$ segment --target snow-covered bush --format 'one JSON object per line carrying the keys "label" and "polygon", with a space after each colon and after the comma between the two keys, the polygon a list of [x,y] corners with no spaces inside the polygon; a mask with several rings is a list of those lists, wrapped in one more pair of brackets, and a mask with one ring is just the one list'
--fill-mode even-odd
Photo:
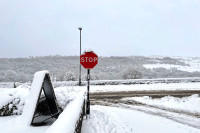
{"label": "snow-covered bush", "polygon": [[142,78],[142,73],[138,71],[133,68],[128,68],[128,69],[124,71],[123,75],[123,79],[138,79]]}
{"label": "snow-covered bush", "polygon": [[0,96],[1,97],[3,97],[0,102],[0,116],[16,115],[20,115],[22,113],[24,104],[25,102],[25,100],[28,94],[28,90],[26,89],[20,89],[16,88],[6,89],[1,88],[2,90]]}
{"label": "snow-covered bush", "polygon": [[67,71],[69,72],[66,72],[63,78],[64,81],[75,81],[76,78],[73,72],[71,71]]}

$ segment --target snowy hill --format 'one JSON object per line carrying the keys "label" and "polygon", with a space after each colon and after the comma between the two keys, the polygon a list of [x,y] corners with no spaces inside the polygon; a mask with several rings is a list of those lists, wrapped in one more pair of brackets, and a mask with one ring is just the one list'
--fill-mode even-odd
{"label": "snowy hill", "polygon": [[[172,57],[152,56],[146,57],[148,56],[138,56],[120,57],[116,57],[110,56],[112,57],[99,57],[99,62],[97,66],[91,71],[91,80],[112,80],[133,79],[137,79],[144,78],[142,79],[163,78],[177,78],[196,77],[200,77],[200,58],[184,57]],[[23,82],[32,81],[33,75],[36,71],[45,70],[49,70],[50,73],[53,80],[59,81],[78,80],[79,72],[79,56],[56,56],[35,57],[23,58],[0,58],[0,82]],[[82,80],[86,80],[86,70],[82,68]]]}

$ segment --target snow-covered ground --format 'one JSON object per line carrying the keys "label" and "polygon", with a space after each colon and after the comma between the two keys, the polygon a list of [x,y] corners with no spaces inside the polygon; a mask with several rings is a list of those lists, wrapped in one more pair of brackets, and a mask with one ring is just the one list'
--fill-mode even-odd
{"label": "snow-covered ground", "polygon": [[[91,114],[89,120],[83,120],[82,133],[170,133],[200,133],[198,126],[200,122],[199,118],[193,118],[180,114],[176,114],[172,112],[168,112],[164,110],[159,110],[152,108],[147,111],[147,107],[128,105],[121,105],[117,107],[99,106],[91,106]],[[126,91],[159,90],[200,90],[200,83],[196,82],[197,83],[175,83],[167,84],[163,83],[153,84],[146,84],[124,85],[115,85],[95,86],[91,86],[90,89],[91,92],[98,92],[121,91]],[[198,95],[194,95],[186,98],[181,98],[167,97],[158,100],[152,99],[148,97],[142,97],[134,99],[127,99],[130,100],[137,100],[146,104],[160,106],[158,107],[172,108],[178,110],[184,110],[192,112],[200,112],[198,106],[199,108],[200,99]],[[9,116],[7,117],[0,117],[0,128],[2,133],[44,133],[49,131],[54,127],[46,126],[36,127],[26,126],[22,126],[16,121],[11,119],[16,119],[16,116]],[[58,103],[63,108],[73,100],[80,91],[86,91],[88,87],[84,86],[69,86],[65,87],[59,87],[54,89]],[[18,87],[18,88],[5,89],[1,89],[0,98],[0,105],[1,107],[10,102],[14,99],[18,98],[22,99],[20,104],[23,105],[29,93],[29,88],[22,88]],[[163,116],[154,115],[158,112],[161,112]],[[190,121],[190,127],[189,125],[186,121]],[[53,128],[57,130],[57,126]],[[22,111],[24,106],[21,106]]]}
{"label": "snow-covered ground", "polygon": [[[90,92],[103,92],[120,91],[135,91],[152,90],[200,90],[200,83],[198,82],[194,82],[196,83],[169,83],[171,84],[164,83],[146,84],[141,84],[123,85],[91,85],[90,88]],[[59,87],[54,89],[56,90],[61,88],[65,88],[66,90],[70,90],[70,91],[74,90],[78,91],[82,90],[86,90],[87,88],[87,86],[67,86],[65,87]]]}
{"label": "snow-covered ground", "polygon": [[[91,112],[90,117],[87,121],[85,117],[84,119],[82,127],[82,133],[200,133],[200,129],[198,129],[182,124],[173,121],[159,116],[151,115],[148,114],[140,111],[125,109],[113,107],[101,106],[94,105],[96,106],[91,106]],[[4,133],[44,133],[50,130],[50,126],[32,127],[29,126],[25,127],[21,127],[19,126],[17,127],[13,125],[11,126],[6,125],[6,123],[12,119],[15,119],[16,116],[10,116],[8,117],[0,117],[0,123],[1,132]]]}
{"label": "snow-covered ground", "polygon": [[[90,88],[90,92],[100,92],[125,91],[129,91],[156,90],[200,90],[200,83],[196,82],[197,83],[174,83],[168,84],[164,83],[152,84],[145,84],[125,85],[117,85],[91,86]],[[10,88],[8,89],[4,88],[0,88],[1,91],[0,96],[2,98],[0,101],[0,108],[1,108],[11,102],[13,102],[14,105],[17,105],[17,109],[14,112],[17,114],[21,114],[23,110],[23,108],[26,98],[27,97],[29,93],[29,89],[27,88],[21,88],[17,87],[19,88]],[[67,86],[65,87],[59,87],[54,89],[59,106],[63,108],[64,109],[69,102],[73,100],[77,93],[81,91],[85,91],[87,90],[87,86]]]}
{"label": "snow-covered ground", "polygon": [[[23,112],[23,108],[26,100],[29,95],[30,92],[28,88],[21,88],[17,87],[19,88],[8,88],[10,89],[4,88],[0,88],[0,109],[5,106],[9,104],[10,111],[14,105],[17,108],[14,108],[13,114],[17,114],[18,115],[22,113]],[[78,92],[82,91],[86,91],[86,89],[76,89],[73,87],[59,87],[59,88],[54,89],[55,93],[59,107],[61,107],[63,109],[65,108],[67,104],[75,98]],[[1,115],[3,115],[2,113]]]}
{"label": "snow-covered ground", "polygon": [[2,133],[57,133],[73,133],[76,125],[76,123],[79,118],[80,112],[81,114],[83,103],[82,105],[84,98],[84,91],[82,91],[77,94],[73,101],[71,101],[60,115],[58,119],[54,122],[52,126],[41,126],[37,127],[29,126],[26,121],[28,121],[25,119],[27,111],[26,112],[19,116],[12,116],[0,117],[0,128]]}
{"label": "snow-covered ground", "polygon": [[156,99],[152,99],[152,98],[148,96],[140,97],[125,98],[122,100],[129,101],[135,101],[148,105],[155,106],[161,108],[173,110],[187,112],[195,114],[200,114],[200,98],[198,94],[194,94],[194,95],[188,97],[178,98],[173,97],[169,96],[164,97],[162,98]]}
{"label": "snow-covered ground", "polygon": [[184,125],[162,117],[146,114],[146,113],[134,110],[123,109],[119,108],[112,107],[98,106],[92,106],[92,108],[91,115],[89,120],[84,120],[83,122],[82,133],[200,133],[200,130],[195,128]]}
{"label": "snow-covered ground", "polygon": [[40,126],[36,127],[28,126],[23,126],[19,124],[15,123],[14,122],[17,117],[20,117],[18,116],[7,116],[5,117],[0,117],[0,130],[1,128],[0,132],[3,133],[43,133],[50,127],[48,126]]}

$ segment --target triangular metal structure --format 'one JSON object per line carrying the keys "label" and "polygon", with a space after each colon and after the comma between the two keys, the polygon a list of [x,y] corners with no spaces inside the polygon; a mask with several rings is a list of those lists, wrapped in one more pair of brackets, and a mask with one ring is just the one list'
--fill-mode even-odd
{"label": "triangular metal structure", "polygon": [[36,126],[43,125],[49,123],[51,123],[55,121],[55,119],[57,119],[59,115],[59,110],[58,108],[56,99],[52,84],[50,78],[49,73],[46,73],[44,76],[42,84],[40,88],[39,95],[36,96],[38,96],[37,101],[34,112],[31,123],[31,125]]}

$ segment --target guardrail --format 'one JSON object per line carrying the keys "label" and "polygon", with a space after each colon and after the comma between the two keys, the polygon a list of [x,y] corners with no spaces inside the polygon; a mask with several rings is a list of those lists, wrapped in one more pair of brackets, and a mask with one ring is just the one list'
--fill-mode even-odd
{"label": "guardrail", "polygon": [[[118,85],[122,84],[126,85],[133,84],[146,84],[163,83],[183,83],[196,82],[200,82],[200,77],[194,77],[190,78],[167,78],[149,79],[136,79],[118,80],[92,80],[90,81],[90,85]],[[60,81],[56,82],[52,82],[54,88],[58,87],[69,86],[79,86],[79,82],[77,81]],[[14,82],[0,82],[0,88],[14,88]],[[17,87],[22,86],[22,88],[30,88],[31,84],[32,83],[26,82],[28,83],[22,83],[16,82],[15,85]],[[87,85],[87,81],[82,81],[82,86],[86,86]]]}
{"label": "guardrail", "polygon": [[46,132],[47,133],[53,133],[57,132],[62,133],[81,133],[81,129],[83,117],[85,113],[85,107],[84,96],[81,92],[79,95],[77,95],[75,99],[67,105],[67,106],[63,111],[58,118]]}
{"label": "guardrail", "polygon": [[[135,84],[146,84],[163,83],[183,83],[196,82],[200,82],[200,77],[195,77],[197,78],[167,78],[151,79],[135,79],[119,80],[92,80],[90,81],[90,85],[118,85],[122,84],[126,85]],[[54,88],[58,87],[67,86],[77,86],[79,85],[78,81],[64,81],[62,82],[53,82],[53,84]],[[82,81],[82,86],[86,86],[87,85],[87,81]]]}

